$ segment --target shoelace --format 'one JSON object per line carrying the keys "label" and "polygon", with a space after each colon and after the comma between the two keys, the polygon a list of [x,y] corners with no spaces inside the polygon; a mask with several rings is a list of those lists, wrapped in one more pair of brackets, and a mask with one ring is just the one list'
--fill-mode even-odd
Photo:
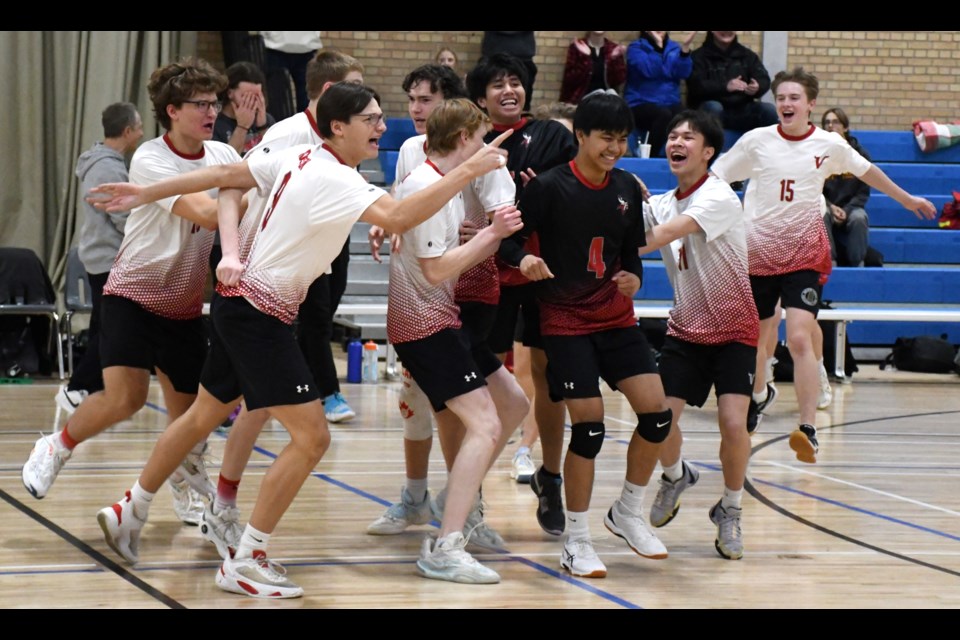
{"label": "shoelace", "polygon": [[264,554],[254,559],[257,563],[268,579],[277,582],[285,581],[286,569],[281,564],[270,559]]}
{"label": "shoelace", "polygon": [[[53,439],[53,434],[50,436],[45,436],[42,431],[39,434],[49,449],[52,449],[53,453],[53,458],[54,472],[57,473],[64,464],[64,459],[61,455],[57,446]],[[34,466],[36,467],[40,465],[39,459]]]}

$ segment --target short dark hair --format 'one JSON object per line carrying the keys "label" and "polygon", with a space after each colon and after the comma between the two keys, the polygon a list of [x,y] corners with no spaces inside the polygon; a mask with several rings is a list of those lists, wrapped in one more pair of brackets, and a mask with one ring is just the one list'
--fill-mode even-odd
{"label": "short dark hair", "polygon": [[135,105],[129,102],[118,102],[107,106],[102,113],[101,120],[105,138],[118,138],[124,134],[125,128],[135,126],[138,116],[138,111]]}
{"label": "short dark hair", "polygon": [[798,66],[789,71],[781,71],[776,74],[771,85],[771,91],[775,97],[778,86],[785,82],[794,82],[803,86],[808,100],[812,101],[818,97],[819,89],[819,82],[816,76],[804,70],[802,66]]}
{"label": "short dark hair", "polygon": [[725,136],[722,125],[714,115],[700,110],[687,109],[679,113],[671,119],[667,127],[668,134],[681,124],[687,123],[692,131],[699,133],[704,137],[705,147],[714,148],[714,154],[708,162],[708,168],[718,158],[724,146]]}
{"label": "short dark hair", "polygon": [[333,136],[331,125],[332,121],[348,122],[352,116],[362,113],[372,99],[380,103],[380,96],[370,87],[354,83],[340,81],[330,86],[321,96],[317,106],[317,126],[322,137],[329,138]]}
{"label": "short dark hair", "polygon": [[603,92],[598,92],[587,96],[579,103],[574,114],[573,123],[574,132],[581,131],[587,136],[594,130],[619,133],[624,132],[628,134],[634,130],[634,121],[630,108],[620,95]]}
{"label": "short dark hair", "polygon": [[224,102],[227,98],[227,92],[231,89],[236,89],[242,81],[260,85],[265,90],[266,80],[263,72],[256,64],[246,61],[238,61],[231,65],[226,70],[226,74],[228,82],[226,87],[219,95],[219,99]]}
{"label": "short dark hair", "polygon": [[153,71],[147,86],[156,119],[167,131],[171,129],[171,120],[165,109],[169,105],[180,108],[184,102],[199,93],[210,93],[219,94],[225,89],[227,82],[226,76],[217,70],[203,58],[187,57],[176,62],[165,65]]}
{"label": "short dark hair", "polygon": [[464,84],[457,74],[451,68],[436,64],[424,64],[409,72],[403,81],[402,86],[403,92],[409,92],[413,86],[421,82],[428,82],[431,93],[441,92],[445,100],[468,97]]}
{"label": "short dark hair", "polygon": [[525,88],[527,84],[528,76],[527,69],[523,62],[514,56],[502,52],[489,57],[481,59],[475,68],[470,71],[467,77],[467,89],[471,100],[478,102],[480,98],[485,98],[487,86],[494,81],[503,77],[516,76]]}

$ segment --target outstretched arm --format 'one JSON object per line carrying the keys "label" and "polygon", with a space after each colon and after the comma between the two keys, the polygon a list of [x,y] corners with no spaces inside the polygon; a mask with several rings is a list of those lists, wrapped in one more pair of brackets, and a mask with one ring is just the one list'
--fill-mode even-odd
{"label": "outstretched arm", "polygon": [[701,230],[700,226],[693,217],[686,215],[679,215],[666,223],[654,226],[645,232],[646,244],[638,249],[641,254],[650,252],[660,248],[681,237]]}
{"label": "outstretched arm", "polygon": [[385,194],[369,206],[359,218],[382,228],[388,233],[403,233],[423,222],[442,208],[447,202],[458,194],[471,180],[504,166],[507,153],[498,147],[507,139],[513,130],[507,130],[492,142],[479,150],[469,159],[445,175],[440,181],[410,196],[399,202],[389,195]]}
{"label": "outstretched arm", "polygon": [[258,186],[246,162],[208,166],[193,171],[163,179],[148,185],[140,185],[128,182],[118,183],[106,183],[91,189],[85,200],[98,209],[111,213],[129,210],[159,200],[181,194],[191,194],[205,191],[212,188],[226,188],[233,187],[247,189]]}
{"label": "outstretched arm", "polygon": [[929,200],[909,194],[895,183],[877,166],[872,164],[869,170],[858,178],[868,185],[890,196],[905,208],[913,212],[919,218],[934,219],[937,214],[936,208]]}

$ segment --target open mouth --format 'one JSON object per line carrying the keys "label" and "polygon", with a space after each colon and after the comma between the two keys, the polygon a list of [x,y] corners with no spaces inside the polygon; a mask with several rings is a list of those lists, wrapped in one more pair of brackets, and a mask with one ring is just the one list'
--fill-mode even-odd
{"label": "open mouth", "polygon": [[672,150],[669,155],[669,162],[676,164],[682,163],[687,160],[687,155],[683,152],[678,150]]}

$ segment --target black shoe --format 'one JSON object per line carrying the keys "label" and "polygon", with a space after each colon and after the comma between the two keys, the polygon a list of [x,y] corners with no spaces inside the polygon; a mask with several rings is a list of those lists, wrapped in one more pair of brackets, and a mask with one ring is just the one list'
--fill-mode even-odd
{"label": "black shoe", "polygon": [[802,424],[789,436],[789,446],[795,451],[797,459],[800,461],[812,464],[817,462],[818,446],[815,427],[808,424]]}
{"label": "black shoe", "polygon": [[751,397],[748,410],[747,423],[747,432],[751,435],[755,432],[762,418],[762,413],[774,403],[778,395],[778,389],[769,381],[766,385],[767,394],[764,400],[758,403]]}
{"label": "black shoe", "polygon": [[558,476],[554,478],[544,476],[542,466],[530,477],[530,487],[539,499],[536,516],[541,528],[549,534],[559,536],[565,531],[565,516],[562,498],[562,478]]}

